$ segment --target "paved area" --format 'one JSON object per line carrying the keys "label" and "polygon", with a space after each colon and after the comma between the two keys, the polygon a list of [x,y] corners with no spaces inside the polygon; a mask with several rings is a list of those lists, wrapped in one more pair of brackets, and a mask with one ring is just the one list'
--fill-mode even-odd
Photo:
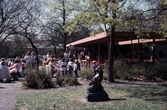
{"label": "paved area", "polygon": [[21,90],[21,82],[19,81],[14,81],[16,82],[6,83],[2,83],[1,81],[0,86],[0,110],[13,110],[17,100],[17,95],[19,95]]}

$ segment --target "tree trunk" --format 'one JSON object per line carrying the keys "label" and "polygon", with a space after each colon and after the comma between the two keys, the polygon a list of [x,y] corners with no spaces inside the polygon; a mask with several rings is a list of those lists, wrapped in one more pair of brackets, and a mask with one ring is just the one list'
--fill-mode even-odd
{"label": "tree trunk", "polygon": [[56,48],[56,45],[54,44],[53,43],[54,49],[54,54],[55,56],[57,52]]}
{"label": "tree trunk", "polygon": [[66,51],[66,47],[68,36],[68,35],[65,31],[64,36],[64,42],[63,47],[64,49],[62,50]]}
{"label": "tree trunk", "polygon": [[108,78],[109,82],[114,82],[114,73],[113,69],[114,65],[114,59],[115,49],[114,45],[115,37],[115,26],[111,28],[110,37],[109,51],[109,66],[108,70],[109,68],[109,73]]}

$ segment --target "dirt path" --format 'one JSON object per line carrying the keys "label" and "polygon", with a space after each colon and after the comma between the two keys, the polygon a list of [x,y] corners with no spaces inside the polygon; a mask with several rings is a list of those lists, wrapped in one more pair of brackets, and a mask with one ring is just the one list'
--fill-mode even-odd
{"label": "dirt path", "polygon": [[[14,81],[10,83],[4,83],[0,82],[0,110],[14,110],[15,105],[17,101],[17,96],[20,94],[24,94],[35,93],[44,91],[48,91],[47,89],[41,90],[25,89],[20,88],[22,87],[22,82],[20,81]],[[53,89],[55,89],[54,87]],[[50,88],[49,90],[51,90]]]}
{"label": "dirt path", "polygon": [[18,82],[6,83],[0,83],[0,110],[13,110],[17,100],[17,97],[15,96],[19,95],[19,94],[21,90],[21,82],[17,81]]}

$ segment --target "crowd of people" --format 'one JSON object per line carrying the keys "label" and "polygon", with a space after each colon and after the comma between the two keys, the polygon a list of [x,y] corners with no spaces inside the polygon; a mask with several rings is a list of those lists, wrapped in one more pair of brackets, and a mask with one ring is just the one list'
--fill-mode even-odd
{"label": "crowd of people", "polygon": [[0,79],[1,81],[5,80],[6,81],[11,80],[12,77],[14,80],[18,80],[18,77],[24,77],[24,69],[27,68],[35,68],[36,66],[36,59],[35,52],[27,52],[23,58],[18,57],[14,58],[8,58],[10,59],[5,58],[1,58],[0,63]]}
{"label": "crowd of people", "polygon": [[53,54],[52,56],[49,52],[47,55],[43,56],[44,58],[43,57],[44,61],[43,64],[46,68],[46,73],[51,75],[53,78],[54,73],[58,73],[55,75],[62,75],[71,76],[77,78],[78,76],[78,70],[80,70],[79,61],[79,59],[75,57],[75,55],[70,52],[65,51],[63,54],[61,54],[57,59]]}
{"label": "crowd of people", "polygon": [[[88,56],[83,54],[85,53],[84,52],[80,52],[77,56],[74,52],[73,54],[70,50],[69,52],[65,51],[57,57],[49,53],[48,53],[42,57],[39,58],[41,58],[40,61],[42,60],[42,62],[41,66],[45,68],[46,72],[46,74],[48,74],[52,77],[55,75],[61,75],[70,76],[76,78],[78,77],[78,70],[80,70],[81,66],[81,59],[86,57],[87,60]],[[36,56],[35,52],[29,52],[29,51],[23,56],[25,57],[21,58],[20,57],[5,59],[7,58],[1,58],[0,65],[0,80],[4,79],[9,80],[14,76],[12,75],[17,75],[19,77],[24,77],[24,70],[29,68],[33,69],[37,67],[37,63]],[[95,68],[95,65],[91,66],[94,68]]]}

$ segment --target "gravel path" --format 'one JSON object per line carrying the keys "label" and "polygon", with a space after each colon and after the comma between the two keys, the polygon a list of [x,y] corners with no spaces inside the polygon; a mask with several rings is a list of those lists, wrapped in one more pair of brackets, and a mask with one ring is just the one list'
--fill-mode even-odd
{"label": "gravel path", "polygon": [[[49,90],[47,89],[41,90],[25,89],[21,89],[22,84],[21,83],[23,82],[19,81],[15,81],[15,82],[8,83],[4,83],[0,82],[0,110],[14,110],[15,105],[17,101],[17,96],[20,94],[26,94],[31,93],[44,92]],[[118,83],[107,84],[104,86],[126,86],[124,85],[129,86],[137,86],[145,84],[159,84],[157,83],[151,83],[135,82],[120,82],[122,83],[118,82],[120,83],[116,82]],[[88,83],[89,82],[85,81],[81,80],[81,82],[80,80],[81,84],[85,84],[81,87],[86,87]],[[62,89],[66,89],[64,88],[59,88]],[[163,83],[166,84],[167,84],[167,83]],[[52,90],[52,89],[48,89],[51,90]],[[54,89],[56,88],[52,88]]]}

